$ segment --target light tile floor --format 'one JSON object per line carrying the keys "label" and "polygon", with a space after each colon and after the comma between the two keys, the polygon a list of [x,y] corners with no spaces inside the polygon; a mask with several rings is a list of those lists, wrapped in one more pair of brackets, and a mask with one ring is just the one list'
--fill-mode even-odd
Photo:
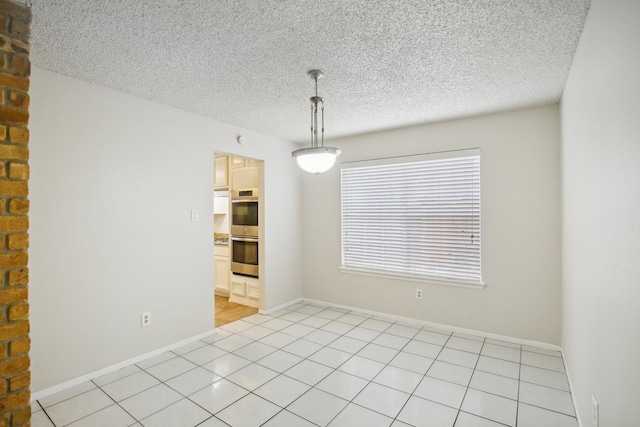
{"label": "light tile floor", "polygon": [[217,328],[217,334],[66,390],[33,403],[32,426],[107,426],[236,427],[271,426],[299,427],[310,426],[366,426],[495,427],[504,426],[531,427],[578,427],[562,359],[559,352],[398,322],[357,312],[299,303],[267,316],[256,314]]}

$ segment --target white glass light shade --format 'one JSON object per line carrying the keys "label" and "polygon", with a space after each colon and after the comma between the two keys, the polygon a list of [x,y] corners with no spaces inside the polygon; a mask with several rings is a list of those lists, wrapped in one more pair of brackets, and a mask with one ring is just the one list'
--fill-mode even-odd
{"label": "white glass light shade", "polygon": [[311,173],[319,174],[328,170],[334,165],[337,157],[341,154],[341,150],[333,147],[312,147],[292,151],[292,157],[296,158],[299,166],[304,170]]}

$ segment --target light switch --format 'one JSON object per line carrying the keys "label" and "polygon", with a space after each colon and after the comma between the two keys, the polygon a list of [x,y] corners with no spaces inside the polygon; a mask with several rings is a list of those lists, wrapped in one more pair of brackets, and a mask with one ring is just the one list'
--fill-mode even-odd
{"label": "light switch", "polygon": [[192,209],[191,212],[191,220],[194,221],[199,221],[200,217],[199,214],[199,210],[195,209]]}

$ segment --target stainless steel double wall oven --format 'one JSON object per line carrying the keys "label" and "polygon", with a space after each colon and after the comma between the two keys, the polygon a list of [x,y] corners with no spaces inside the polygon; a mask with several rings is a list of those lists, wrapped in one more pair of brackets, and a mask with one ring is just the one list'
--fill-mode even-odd
{"label": "stainless steel double wall oven", "polygon": [[258,249],[259,245],[259,213],[258,188],[249,188],[251,189],[232,190],[231,197],[231,271],[236,274],[240,274],[254,277],[258,277],[259,269]]}

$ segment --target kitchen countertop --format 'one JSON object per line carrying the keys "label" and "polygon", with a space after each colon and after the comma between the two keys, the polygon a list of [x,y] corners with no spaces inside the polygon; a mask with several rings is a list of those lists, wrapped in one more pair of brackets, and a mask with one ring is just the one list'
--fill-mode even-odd
{"label": "kitchen countertop", "polygon": [[217,245],[223,245],[228,246],[229,242],[229,234],[227,233],[214,233],[214,244]]}

